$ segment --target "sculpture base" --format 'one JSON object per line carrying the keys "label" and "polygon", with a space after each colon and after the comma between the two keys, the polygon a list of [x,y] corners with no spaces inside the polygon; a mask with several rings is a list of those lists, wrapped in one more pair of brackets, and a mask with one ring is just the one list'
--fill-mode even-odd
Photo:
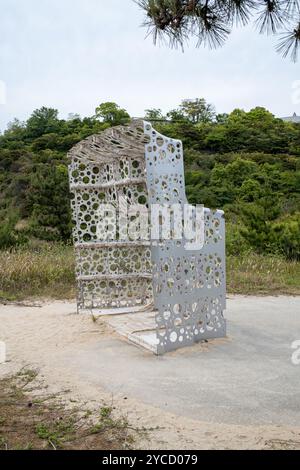
{"label": "sculpture base", "polygon": [[[158,343],[157,336],[157,330],[155,318],[157,311],[149,309],[142,311],[133,312],[132,308],[129,313],[124,311],[121,312],[116,310],[105,311],[101,314],[99,310],[98,316],[101,316],[102,320],[107,324],[120,336],[131,343],[146,350],[150,351],[156,355],[164,354],[165,352]],[[184,346],[192,346],[192,345],[202,341],[226,337],[226,324],[224,324],[224,329],[222,329],[217,332],[207,332],[202,337],[200,331],[198,336],[191,339],[190,343]],[[173,350],[179,349],[178,347],[175,343]],[[165,330],[161,329],[158,333],[163,334]]]}

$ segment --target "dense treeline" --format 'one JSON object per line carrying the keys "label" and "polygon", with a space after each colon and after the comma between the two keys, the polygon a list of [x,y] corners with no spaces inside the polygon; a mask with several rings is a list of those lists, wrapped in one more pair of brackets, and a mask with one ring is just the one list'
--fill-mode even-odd
{"label": "dense treeline", "polygon": [[[300,259],[300,125],[282,121],[263,108],[256,108],[248,112],[237,110],[228,115],[216,115],[213,107],[201,99],[183,102],[178,109],[170,111],[167,116],[169,122],[161,121],[164,117],[159,109],[146,110],[146,118],[155,122],[155,127],[166,135],[183,140],[185,150],[186,180],[188,199],[193,203],[203,203],[208,207],[225,209],[228,227],[227,244],[228,252],[235,255],[250,249],[258,252],[284,254],[287,258]],[[104,103],[96,109],[96,116],[83,119],[76,115],[71,116],[66,120],[59,119],[57,110],[45,108],[35,111],[25,124],[15,120],[0,137],[0,216],[1,220],[0,235],[0,248],[25,243],[31,237],[48,240],[70,241],[71,232],[66,153],[75,144],[89,135],[102,131],[109,126],[127,123],[130,118],[127,112],[113,103]]]}

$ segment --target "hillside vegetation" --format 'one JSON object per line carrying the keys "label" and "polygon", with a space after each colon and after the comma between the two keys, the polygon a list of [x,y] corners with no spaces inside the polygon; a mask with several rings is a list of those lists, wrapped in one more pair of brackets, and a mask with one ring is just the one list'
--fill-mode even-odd
{"label": "hillside vegetation", "polygon": [[[192,105],[188,102],[182,104],[178,110],[169,111],[168,116],[173,122],[154,122],[155,127],[166,135],[180,139],[184,142],[187,193],[190,203],[204,203],[207,207],[225,209],[227,226],[227,251],[231,256],[252,251],[261,254],[279,255],[292,260],[300,259],[300,126],[277,119],[264,108],[256,108],[248,112],[237,109],[229,115],[215,115],[213,108],[202,100],[196,100]],[[102,131],[109,126],[127,123],[130,118],[126,112],[113,103],[104,103],[98,107],[94,117],[84,118],[74,115],[67,120],[58,119],[58,110],[45,108],[34,111],[26,123],[15,120],[0,137],[0,249],[26,244],[32,238],[69,243],[71,239],[71,221],[69,201],[66,152],[75,144],[87,136]],[[147,110],[147,118],[154,121],[163,117],[160,110]]]}
{"label": "hillside vegetation", "polygon": [[[300,293],[300,126],[277,119],[264,108],[256,108],[248,112],[236,109],[229,115],[216,115],[212,106],[201,99],[183,102],[179,108],[168,113],[168,123],[159,109],[146,110],[146,116],[162,134],[183,140],[185,152],[186,186],[189,202],[225,210],[227,226],[226,243],[227,253],[228,291],[236,293]],[[68,298],[75,296],[74,256],[71,245],[71,221],[66,154],[71,147],[89,135],[100,132],[111,126],[125,124],[131,119],[128,113],[113,103],[103,103],[97,108],[95,117],[81,118],[75,114],[67,120],[59,119],[57,110],[49,108],[36,109],[26,123],[15,120],[0,137],[0,259],[0,300],[17,300],[33,296]]]}
{"label": "hillside vegetation", "polygon": [[[27,246],[0,251],[0,302],[19,301],[32,298],[55,299],[74,299],[76,295],[75,268],[74,252],[72,247],[61,243],[31,241]],[[253,252],[247,252],[238,256],[232,255],[227,255],[227,289],[228,293],[252,295],[265,294],[273,295],[284,294],[300,294],[300,262],[288,260],[281,256],[269,254],[270,255],[257,254]]]}

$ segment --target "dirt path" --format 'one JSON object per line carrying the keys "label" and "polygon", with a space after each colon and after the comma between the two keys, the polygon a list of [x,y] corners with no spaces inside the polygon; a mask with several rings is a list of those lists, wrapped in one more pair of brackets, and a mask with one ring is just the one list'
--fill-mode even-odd
{"label": "dirt path", "polygon": [[[300,324],[300,298],[238,298],[229,300],[229,316],[233,325],[229,339],[211,346],[199,345],[163,358],[157,358],[152,355],[124,342],[101,321],[93,322],[89,316],[77,316],[75,303],[57,302],[39,304],[28,306],[12,305],[0,306],[0,341],[5,341],[7,348],[7,363],[0,365],[0,377],[19,371],[24,365],[40,369],[40,375],[48,386],[48,392],[53,393],[70,390],[70,396],[93,407],[113,402],[122,415],[126,414],[132,424],[151,429],[148,441],[138,443],[144,449],[193,449],[300,448],[300,429],[293,420],[293,413],[298,423],[299,403],[299,391],[300,367],[290,365],[287,351],[287,363],[277,383],[272,366],[278,368],[279,361],[285,361],[275,334],[274,343],[268,343],[274,336],[271,328],[269,337],[266,333],[267,323],[256,330],[265,336],[262,342],[258,336],[259,347],[263,342],[266,349],[256,350],[253,336],[247,338],[248,342],[245,346],[249,356],[268,355],[269,366],[268,389],[265,384],[256,384],[251,367],[239,350],[235,349],[239,330],[244,331],[251,326],[246,306],[255,301],[264,312],[268,305],[275,322],[281,321],[273,307],[278,304],[278,315],[282,314],[285,325],[282,342],[289,344],[288,324],[291,331],[291,341],[300,337],[300,328],[295,332],[296,326]],[[225,387],[228,379],[222,366],[223,381],[220,385],[220,393],[210,398],[218,412],[210,408],[206,397],[217,384],[209,382],[211,374],[214,380],[218,377],[204,367],[209,357],[217,371],[217,361],[222,351],[227,352],[226,361],[232,355],[235,366],[240,362],[241,369],[233,369],[233,373],[241,374],[244,367],[246,376],[232,377],[232,388],[236,386],[242,396],[245,390],[238,388],[238,383],[249,374],[252,385],[248,399],[244,396],[246,412],[245,420],[239,408],[229,404],[243,399],[232,394],[230,403],[227,399],[228,391]],[[181,384],[183,375],[189,369],[192,377],[188,384]],[[278,420],[276,407],[267,405],[272,398],[278,397]],[[288,392],[284,397],[279,394],[282,381]],[[252,316],[253,329],[258,328],[259,318]],[[239,302],[244,300],[245,304],[239,317]],[[199,371],[197,381],[194,382],[195,369]],[[228,402],[219,403],[223,395]],[[258,420],[260,406],[263,418]],[[235,318],[241,318],[241,323],[235,323]],[[252,421],[246,417],[253,412]],[[264,370],[255,370],[259,376]],[[166,372],[172,369],[170,376]],[[291,318],[287,314],[292,311]]]}

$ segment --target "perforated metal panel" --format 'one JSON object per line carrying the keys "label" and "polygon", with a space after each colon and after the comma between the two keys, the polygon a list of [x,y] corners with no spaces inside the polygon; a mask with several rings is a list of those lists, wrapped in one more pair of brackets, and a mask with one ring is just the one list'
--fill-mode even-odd
{"label": "perforated metal panel", "polygon": [[118,211],[121,200],[130,206],[137,204],[147,205],[147,189],[145,173],[144,142],[143,122],[135,122],[131,126],[112,128],[98,135],[91,136],[74,147],[69,154],[71,161],[69,168],[69,175],[72,198],[71,202],[74,228],[73,233],[76,255],[76,270],[78,286],[78,312],[144,306],[152,303],[153,296],[152,291],[151,257],[149,242],[141,240],[133,241],[122,238],[122,233],[115,233],[113,229],[114,214],[109,221],[109,215],[106,210],[104,221],[102,207],[108,203]]}
{"label": "perforated metal panel", "polygon": [[[180,240],[165,240],[161,242],[151,241],[151,248],[153,271],[153,281],[154,303],[158,311],[156,316],[157,332],[157,350],[159,354],[185,346],[204,339],[226,336],[226,326],[223,314],[226,303],[225,272],[225,223],[223,211],[213,212],[206,208],[205,213],[205,240],[203,249],[195,251],[185,249],[189,241],[184,238]],[[177,140],[170,139],[156,132],[149,123],[144,123],[145,134],[149,136],[149,143],[145,147],[148,190],[150,204],[178,204],[182,206],[187,203],[185,192],[184,172],[182,143]]]}
{"label": "perforated metal panel", "polygon": [[[153,205],[184,208],[186,202],[182,143],[157,133],[148,122],[135,121],[130,126],[108,129],[104,133],[90,137],[74,147],[69,154],[71,161],[69,168],[76,256],[78,291],[78,308],[79,312],[109,309],[132,309],[156,306],[155,317],[158,355],[206,339],[226,336],[226,324],[222,313],[226,307],[225,282],[225,222],[223,212],[205,209],[205,231],[204,244],[201,249],[187,249],[190,240],[184,237],[180,239],[147,240],[143,239],[133,240],[124,239],[120,230],[116,235],[112,229],[113,215],[107,222],[107,213],[104,223],[102,209],[107,202],[119,210],[123,199],[129,206],[137,204],[153,209]],[[163,217],[160,223],[164,225]]]}

